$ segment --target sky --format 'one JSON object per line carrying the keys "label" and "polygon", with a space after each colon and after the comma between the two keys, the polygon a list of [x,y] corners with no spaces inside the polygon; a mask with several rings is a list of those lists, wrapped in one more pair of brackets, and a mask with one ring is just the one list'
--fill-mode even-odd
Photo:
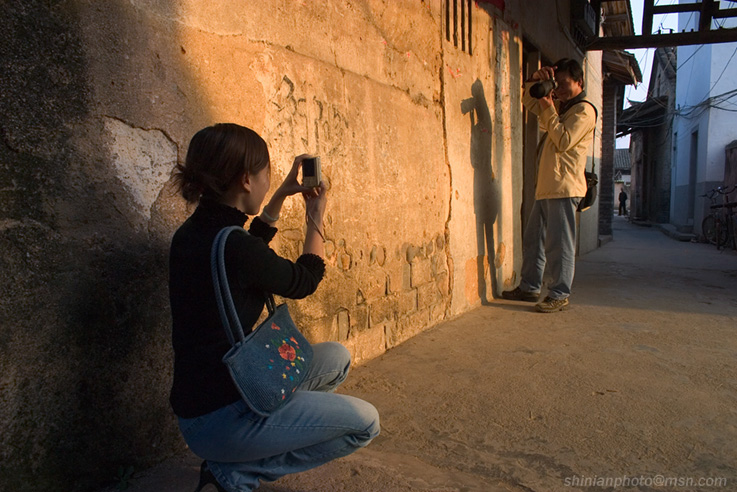
{"label": "sky", "polygon": [[[652,66],[652,62],[655,48],[649,48],[647,49],[639,49],[629,50],[627,51],[634,54],[638,62],[643,78],[643,82],[639,84],[636,88],[632,85],[626,86],[624,108],[630,107],[629,101],[641,102],[647,98],[647,93]],[[659,27],[665,31],[671,29],[677,32],[678,22],[678,14],[654,15],[653,24],[653,31],[656,33]],[[642,9],[644,0],[630,0],[632,12],[635,34],[642,35]],[[616,139],[616,148],[629,148],[629,136]],[[678,0],[656,0],[654,5],[662,5],[677,4]]]}

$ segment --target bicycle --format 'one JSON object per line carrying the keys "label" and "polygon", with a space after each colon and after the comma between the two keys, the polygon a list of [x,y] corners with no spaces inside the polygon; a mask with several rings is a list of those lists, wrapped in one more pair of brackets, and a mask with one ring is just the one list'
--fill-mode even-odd
{"label": "bicycle", "polygon": [[[729,202],[729,194],[737,190],[737,184],[730,189],[723,187],[718,187],[712,190],[707,194],[699,195],[710,199],[710,209],[713,211],[702,220],[702,231],[706,240],[712,244],[716,245],[719,250],[724,245],[731,240],[735,249],[737,249],[737,217],[733,209],[737,206],[737,202]],[[717,203],[717,196],[722,196],[722,204]]]}
{"label": "bicycle", "polygon": [[[729,236],[731,237],[733,249],[737,250],[737,214],[734,209],[737,207],[737,201],[733,202],[729,202],[724,204],[726,211],[727,228],[729,232]],[[737,185],[735,188],[737,189]]]}

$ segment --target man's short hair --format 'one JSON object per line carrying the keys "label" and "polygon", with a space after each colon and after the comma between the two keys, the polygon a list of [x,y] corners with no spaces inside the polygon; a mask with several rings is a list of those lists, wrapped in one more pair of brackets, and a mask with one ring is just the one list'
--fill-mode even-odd
{"label": "man's short hair", "polygon": [[555,70],[556,75],[559,72],[564,72],[568,74],[573,80],[580,83],[583,89],[584,83],[584,76],[583,69],[579,62],[573,59],[567,58],[563,58],[559,60],[553,65],[557,67]]}

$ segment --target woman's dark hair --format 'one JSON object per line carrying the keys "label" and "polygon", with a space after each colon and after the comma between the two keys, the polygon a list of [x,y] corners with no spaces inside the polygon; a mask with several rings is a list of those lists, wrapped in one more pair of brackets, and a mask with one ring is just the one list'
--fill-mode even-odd
{"label": "woman's dark hair", "polygon": [[574,81],[579,82],[582,88],[584,87],[584,74],[583,69],[579,62],[573,59],[563,58],[559,60],[553,65],[556,67],[555,71],[556,75],[559,72],[564,72],[568,74]]}
{"label": "woman's dark hair", "polygon": [[267,144],[257,133],[248,128],[233,123],[220,123],[200,130],[191,139],[184,164],[177,164],[173,177],[175,183],[185,200],[193,204],[203,196],[218,198],[223,195],[230,185],[244,173],[256,174],[269,164],[270,159]]}

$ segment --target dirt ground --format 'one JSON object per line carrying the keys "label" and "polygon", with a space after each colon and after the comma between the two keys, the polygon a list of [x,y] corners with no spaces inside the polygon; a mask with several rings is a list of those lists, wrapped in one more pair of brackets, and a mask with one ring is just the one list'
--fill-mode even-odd
{"label": "dirt ground", "polygon": [[[571,308],[555,315],[535,313],[529,303],[498,301],[440,325],[354,370],[340,391],[369,400],[379,409],[383,432],[368,448],[319,468],[262,486],[260,492],[400,491],[443,492],[617,490],[737,490],[737,253],[708,245],[674,241],[654,228],[635,226],[616,216],[613,241],[578,259]],[[129,491],[194,491],[200,460],[186,454],[136,476]]]}

